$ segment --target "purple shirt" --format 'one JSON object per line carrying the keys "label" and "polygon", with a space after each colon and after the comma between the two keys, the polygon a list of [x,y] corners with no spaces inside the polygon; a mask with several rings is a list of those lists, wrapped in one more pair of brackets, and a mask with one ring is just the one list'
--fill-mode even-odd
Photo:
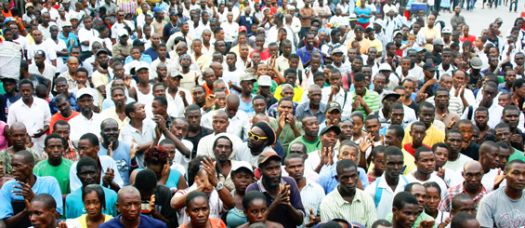
{"label": "purple shirt", "polygon": [[[281,224],[285,227],[294,227],[298,226],[303,223],[295,224],[291,220],[289,214],[289,209],[284,205],[278,205],[272,213],[268,214],[267,219]],[[304,208],[301,199],[300,193],[298,189],[296,182],[292,178],[283,176],[281,179],[281,183],[290,185],[290,202],[293,207],[298,210],[301,210],[304,216]],[[255,183],[250,184],[247,188],[245,192],[254,191],[259,191],[263,193],[266,197],[267,202],[268,206],[275,200],[267,191],[263,185],[261,179]]]}

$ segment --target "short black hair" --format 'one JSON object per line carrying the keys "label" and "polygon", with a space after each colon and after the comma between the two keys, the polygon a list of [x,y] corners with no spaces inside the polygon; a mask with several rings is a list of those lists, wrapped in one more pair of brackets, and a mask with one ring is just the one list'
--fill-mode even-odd
{"label": "short black hair", "polygon": [[105,195],[103,190],[101,186],[97,184],[90,184],[88,185],[83,187],[82,190],[82,200],[84,200],[87,194],[94,192],[96,193],[99,199],[102,209],[105,209],[106,207]]}
{"label": "short black hair", "polygon": [[67,121],[63,120],[59,120],[53,124],[53,130],[54,132],[58,125],[59,126],[67,126],[68,128],[69,129],[70,129],[70,125]]}
{"label": "short black hair", "polygon": [[387,227],[391,227],[392,225],[393,224],[389,221],[385,219],[380,219],[376,220],[372,225],[371,228],[376,228],[380,226]]}
{"label": "short black hair", "polygon": [[95,167],[95,169],[98,169],[98,163],[93,158],[89,157],[82,157],[78,160],[76,168],[77,174],[80,173],[81,169],[84,167]]}
{"label": "short black hair", "polygon": [[357,172],[357,166],[355,162],[349,159],[345,159],[338,161],[336,164],[336,169],[337,175],[340,175],[343,171],[343,170],[347,168],[351,168],[353,167]]}
{"label": "short black hair", "polygon": [[166,98],[167,97],[158,96],[154,98],[153,101],[155,101],[161,104],[162,106],[166,107],[168,106],[168,102]]}
{"label": "short black hair", "polygon": [[97,136],[95,134],[91,133],[87,133],[83,135],[82,135],[79,140],[88,140],[92,146],[99,146],[99,140]]}
{"label": "short black hair", "polygon": [[49,194],[46,193],[42,193],[37,195],[30,201],[33,202],[40,202],[44,203],[46,209],[55,209],[57,208],[57,204],[54,198]]}
{"label": "short black hair", "polygon": [[438,147],[439,148],[446,148],[448,152],[449,148],[449,147],[446,143],[440,142],[435,144],[432,147],[432,151],[435,153]]}
{"label": "short black hair", "polygon": [[[209,201],[208,196],[204,193],[200,191],[192,191],[187,195],[185,203],[186,204],[186,208],[188,208],[189,205],[194,199],[199,198],[203,198],[207,201]],[[205,204],[208,205],[208,203]]]}
{"label": "short black hair", "polygon": [[125,109],[125,113],[128,118],[132,118],[130,116],[131,112],[132,114],[135,110],[135,105],[139,102],[132,101],[134,102],[131,102],[127,104],[126,103]]}
{"label": "short black hair", "polygon": [[464,223],[470,220],[476,220],[476,217],[468,213],[464,212],[459,212],[458,214],[454,215],[450,224],[451,226],[449,227],[460,228],[467,228]]}
{"label": "short black hair", "polygon": [[393,209],[401,210],[406,204],[410,204],[417,205],[419,204],[416,198],[410,193],[406,191],[403,191],[396,194],[393,200],[393,204],[392,205]]}
{"label": "short black hair", "polygon": [[414,186],[422,186],[424,187],[421,183],[413,182],[411,183],[410,183],[406,185],[405,184],[404,191],[409,192],[413,189]]}
{"label": "short black hair", "polygon": [[430,188],[432,187],[437,189],[439,197],[440,196],[441,196],[442,189],[440,187],[436,182],[432,181],[431,182],[427,182],[422,185],[426,188]]}
{"label": "short black hair", "polygon": [[246,192],[243,198],[242,203],[244,210],[247,210],[251,202],[258,199],[262,200],[266,203],[267,202],[266,199],[265,195],[261,192],[257,191],[248,191],[250,192]]}
{"label": "short black hair", "polygon": [[140,192],[141,190],[147,192],[154,190],[157,185],[157,179],[156,174],[152,171],[148,169],[142,169],[144,170],[139,171],[136,176],[134,185]]}
{"label": "short black hair", "polygon": [[418,147],[415,152],[415,161],[418,161],[421,153],[428,152],[432,153],[434,152],[430,149],[426,147],[422,146],[420,147]]}
{"label": "short black hair", "polygon": [[385,161],[387,157],[392,156],[402,156],[403,158],[403,152],[398,148],[394,146],[388,146],[385,150]]}
{"label": "short black hair", "polygon": [[62,145],[65,148],[63,149],[67,149],[68,148],[68,144],[66,140],[57,134],[55,133],[53,133],[47,136],[46,137],[44,141],[45,147],[49,146],[48,145],[48,141],[52,139],[59,139],[61,141]]}
{"label": "short black hair", "polygon": [[25,84],[30,85],[31,89],[34,90],[34,86],[33,82],[28,79],[24,79],[20,80],[18,84],[19,88],[23,85]]}
{"label": "short black hair", "polygon": [[388,128],[388,130],[392,130],[393,131],[395,136],[396,136],[396,138],[402,139],[404,136],[405,132],[402,126],[401,125],[393,124],[395,125],[390,125]]}

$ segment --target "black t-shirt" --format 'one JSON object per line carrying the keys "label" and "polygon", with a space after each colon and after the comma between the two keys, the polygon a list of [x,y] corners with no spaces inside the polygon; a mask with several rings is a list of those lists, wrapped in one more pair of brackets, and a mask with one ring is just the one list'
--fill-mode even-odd
{"label": "black t-shirt", "polygon": [[478,161],[479,159],[479,145],[477,143],[471,142],[469,146],[464,150],[462,151],[462,155],[463,154],[473,159],[474,160]]}
{"label": "black t-shirt", "polygon": [[214,132],[210,129],[203,127],[202,126],[198,135],[191,137],[187,136],[185,139],[189,140],[193,145],[192,156],[191,156],[192,158],[196,156],[197,149],[200,139],[203,138],[203,137],[213,133]]}

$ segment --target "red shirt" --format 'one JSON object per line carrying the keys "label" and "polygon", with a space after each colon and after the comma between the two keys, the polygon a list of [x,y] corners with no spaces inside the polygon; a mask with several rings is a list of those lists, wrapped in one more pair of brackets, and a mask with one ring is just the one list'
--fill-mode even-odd
{"label": "red shirt", "polygon": [[474,43],[474,42],[476,39],[476,37],[472,35],[470,35],[466,37],[462,36],[459,38],[460,42],[461,42],[470,41],[468,42]]}
{"label": "red shirt", "polygon": [[253,53],[259,53],[262,61],[265,61],[271,57],[270,53],[268,48],[267,48],[262,51],[260,51],[256,49],[253,50],[251,54],[250,52],[250,58],[252,58]]}
{"label": "red shirt", "polygon": [[[415,153],[417,148],[413,148],[411,143],[406,143],[408,144],[405,144],[403,148],[409,153],[413,156],[415,157]],[[423,144],[422,146],[428,149],[430,149],[432,148],[428,146]]]}

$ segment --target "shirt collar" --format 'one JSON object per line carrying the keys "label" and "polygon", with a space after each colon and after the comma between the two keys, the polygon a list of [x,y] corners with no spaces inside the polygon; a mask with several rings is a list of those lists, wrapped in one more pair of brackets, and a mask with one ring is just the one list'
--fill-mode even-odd
{"label": "shirt collar", "polygon": [[338,206],[342,206],[345,204],[350,204],[350,205],[361,202],[362,200],[361,194],[359,194],[359,190],[357,189],[356,188],[356,192],[353,198],[351,203],[347,202],[342,196],[337,188],[340,185],[337,185],[335,191],[335,202]]}

